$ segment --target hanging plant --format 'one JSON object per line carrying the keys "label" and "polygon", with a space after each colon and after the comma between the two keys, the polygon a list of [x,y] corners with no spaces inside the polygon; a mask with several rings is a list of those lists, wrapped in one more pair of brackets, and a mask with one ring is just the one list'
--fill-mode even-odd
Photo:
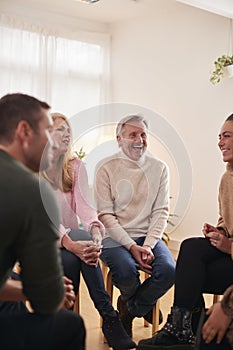
{"label": "hanging plant", "polygon": [[215,84],[220,82],[222,77],[223,77],[227,67],[228,69],[232,64],[233,66],[233,56],[227,55],[223,55],[218,58],[217,59],[214,63],[215,68],[211,75],[210,79],[210,83]]}

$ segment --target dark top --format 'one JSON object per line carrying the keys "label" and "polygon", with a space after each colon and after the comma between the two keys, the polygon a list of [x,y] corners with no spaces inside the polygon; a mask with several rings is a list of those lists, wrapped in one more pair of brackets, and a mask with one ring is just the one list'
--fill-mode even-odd
{"label": "dark top", "polygon": [[[19,162],[10,156],[5,151],[0,150],[0,288],[10,275],[16,261],[19,261],[21,268],[21,278],[23,285],[23,291],[35,312],[46,313],[54,312],[63,298],[64,288],[62,278],[63,272],[60,259],[59,250],[57,244],[58,236],[56,228],[59,224],[59,214],[56,202],[52,190],[49,185],[44,182],[39,182],[39,178]],[[41,188],[46,195],[46,200],[51,209],[53,220],[51,221],[43,205],[40,192]]]}

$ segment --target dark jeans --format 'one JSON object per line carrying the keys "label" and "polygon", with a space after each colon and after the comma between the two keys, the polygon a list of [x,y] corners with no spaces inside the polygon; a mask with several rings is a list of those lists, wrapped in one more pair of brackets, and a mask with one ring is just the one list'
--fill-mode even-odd
{"label": "dark jeans", "polygon": [[223,253],[216,248],[212,246],[207,238],[201,238],[193,238],[187,239],[182,242],[177,262],[175,281],[175,292],[174,305],[192,310],[192,309],[200,306],[204,307],[204,302],[202,294],[203,293],[223,294],[227,288],[233,283],[233,262],[230,255]]}
{"label": "dark jeans", "polygon": [[[174,283],[175,263],[173,258],[169,250],[163,242],[159,241],[153,249],[155,259],[152,263],[152,275],[141,284],[139,273],[139,267],[129,250],[122,246],[121,246],[110,238],[107,238],[102,241],[104,247],[100,258],[108,265],[112,273],[113,284],[120,289],[123,300],[127,301],[129,310],[134,316],[141,317],[148,313],[153,307],[161,296],[165,294]],[[142,246],[146,237],[141,237],[134,240],[138,245]]]}
{"label": "dark jeans", "polygon": [[0,322],[1,338],[0,343],[1,349],[8,350],[55,350],[85,350],[85,327],[82,318],[78,315],[70,311],[61,311],[52,315],[44,315],[25,313],[16,313],[12,314],[4,313],[0,313]]}
{"label": "dark jeans", "polygon": [[[79,288],[80,278],[80,272],[81,272],[88,289],[91,298],[96,308],[101,316],[111,313],[114,309],[111,304],[109,295],[106,291],[105,288],[101,269],[99,263],[97,267],[90,266],[85,263],[77,256],[66,249],[62,248],[61,252],[64,274],[73,281],[74,286],[74,290],[76,294]],[[85,230],[72,229],[69,235],[73,241],[91,240],[91,236],[89,232],[83,231]]]}

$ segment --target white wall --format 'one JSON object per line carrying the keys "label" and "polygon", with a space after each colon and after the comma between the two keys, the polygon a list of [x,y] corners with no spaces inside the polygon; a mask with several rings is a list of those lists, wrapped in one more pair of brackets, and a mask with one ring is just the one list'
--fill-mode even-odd
{"label": "white wall", "polygon": [[209,81],[210,72],[213,67],[213,61],[220,55],[227,52],[228,47],[229,19],[170,0],[164,0],[163,5],[146,18],[121,22],[112,25],[112,94],[114,102],[137,104],[153,110],[163,116],[176,130],[182,139],[191,158],[193,174],[193,187],[190,205],[182,222],[172,233],[172,239],[179,241],[188,236],[201,235],[201,229],[204,222],[216,223],[218,215],[217,193],[220,177],[225,168],[217,145],[219,128],[226,117],[233,112],[233,80],[226,79],[218,85],[213,86]]}

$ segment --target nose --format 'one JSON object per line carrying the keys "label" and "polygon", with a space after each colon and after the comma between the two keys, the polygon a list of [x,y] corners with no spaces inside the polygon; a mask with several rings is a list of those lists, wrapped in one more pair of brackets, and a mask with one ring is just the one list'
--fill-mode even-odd
{"label": "nose", "polygon": [[222,147],[223,143],[223,139],[220,139],[218,143],[218,147]]}
{"label": "nose", "polygon": [[141,135],[137,135],[136,137],[135,135],[135,141],[138,142],[143,143],[143,139]]}

